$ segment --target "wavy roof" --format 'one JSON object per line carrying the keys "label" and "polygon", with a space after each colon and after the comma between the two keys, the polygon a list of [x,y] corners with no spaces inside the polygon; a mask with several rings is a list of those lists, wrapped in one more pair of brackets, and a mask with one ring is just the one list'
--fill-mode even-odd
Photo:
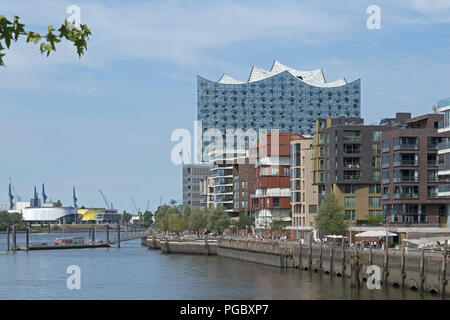
{"label": "wavy roof", "polygon": [[[256,82],[273,76],[286,71],[301,81],[313,86],[322,87],[336,87],[346,85],[347,81],[343,78],[337,80],[332,82],[327,83],[324,76],[323,70],[319,69],[310,71],[304,71],[290,68],[275,60],[270,71],[265,70],[255,66],[252,67],[247,83]],[[218,80],[218,83],[225,84],[242,84],[246,82],[243,82],[235,79],[225,74]]]}

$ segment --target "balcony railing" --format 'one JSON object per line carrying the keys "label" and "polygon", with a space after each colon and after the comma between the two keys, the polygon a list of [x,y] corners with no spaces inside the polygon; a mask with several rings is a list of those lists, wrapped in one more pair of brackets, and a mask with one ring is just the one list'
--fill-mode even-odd
{"label": "balcony railing", "polygon": [[438,192],[429,192],[427,195],[427,197],[432,199],[437,198],[438,198]]}
{"label": "balcony railing", "polygon": [[419,197],[418,193],[394,193],[394,199],[418,199]]}
{"label": "balcony railing", "polygon": [[418,150],[419,148],[418,144],[416,143],[412,144],[397,144],[393,146],[393,150],[395,151],[400,150]]}
{"label": "balcony railing", "polygon": [[449,149],[450,147],[450,141],[445,141],[438,144],[438,150],[442,150]]}
{"label": "balcony railing", "polygon": [[401,160],[397,161],[394,161],[394,165],[395,167],[400,166],[418,166],[418,161],[416,160]]}
{"label": "balcony railing", "polygon": [[382,196],[382,200],[389,200],[390,198],[389,194],[383,194]]}
{"label": "balcony railing", "polygon": [[439,193],[450,192],[450,184],[441,184],[443,185],[439,185],[438,190]]}
{"label": "balcony railing", "polygon": [[384,179],[382,179],[382,184],[389,184],[390,183],[390,179],[388,178]]}
{"label": "balcony railing", "polygon": [[404,182],[410,182],[415,183],[413,182],[418,182],[419,179],[415,177],[395,177],[393,181],[395,182],[393,183]]}

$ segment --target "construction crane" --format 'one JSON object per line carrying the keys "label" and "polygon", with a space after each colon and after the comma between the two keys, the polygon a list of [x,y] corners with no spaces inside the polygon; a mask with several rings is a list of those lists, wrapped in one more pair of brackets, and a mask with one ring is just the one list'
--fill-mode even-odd
{"label": "construction crane", "polygon": [[141,210],[137,208],[136,204],[132,196],[131,199],[133,205],[135,209],[137,214],[141,214]]}
{"label": "construction crane", "polygon": [[111,209],[112,211],[113,207],[112,204],[110,205],[107,200],[105,196],[101,190],[99,188],[98,190],[102,197],[105,203],[107,209]]}

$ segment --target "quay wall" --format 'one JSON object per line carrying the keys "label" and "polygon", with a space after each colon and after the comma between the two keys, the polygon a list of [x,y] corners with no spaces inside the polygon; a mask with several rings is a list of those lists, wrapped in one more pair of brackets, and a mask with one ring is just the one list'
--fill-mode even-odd
{"label": "quay wall", "polygon": [[142,245],[146,246],[150,249],[157,250],[161,250],[162,253],[197,254],[202,255],[217,255],[217,242],[209,240],[206,244],[205,241],[193,241],[163,240],[157,238],[145,237],[142,240]]}
{"label": "quay wall", "polygon": [[447,267],[448,259],[444,259],[444,252],[431,254],[424,251],[408,252],[403,248],[399,250],[389,249],[387,256],[384,250],[369,249],[359,250],[347,248],[311,244],[286,244],[248,240],[240,240],[220,239],[218,242],[217,255],[226,257],[283,268],[294,268],[327,274],[333,276],[350,278],[353,286],[363,286],[373,272],[368,270],[368,266],[378,266],[381,274],[381,285],[420,290],[427,292],[438,293],[444,296],[449,295],[446,291],[447,280],[450,276],[450,272]]}

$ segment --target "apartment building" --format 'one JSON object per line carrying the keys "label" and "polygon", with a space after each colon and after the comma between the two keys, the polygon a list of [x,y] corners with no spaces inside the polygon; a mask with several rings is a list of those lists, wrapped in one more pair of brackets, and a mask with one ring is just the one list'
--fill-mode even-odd
{"label": "apartment building", "polygon": [[445,147],[441,143],[449,136],[449,132],[439,131],[439,124],[445,119],[444,115],[435,113],[423,115],[406,121],[406,127],[382,133],[382,201],[384,213],[388,221],[393,225],[416,226],[441,226],[446,225],[447,221],[446,205],[450,202],[450,199],[439,198],[439,188],[441,184],[438,173],[439,163],[438,146]]}
{"label": "apartment building", "polygon": [[259,230],[269,228],[273,218],[277,217],[286,222],[292,222],[289,213],[291,208],[290,203],[291,194],[290,185],[290,141],[293,139],[300,139],[302,135],[290,133],[285,133],[271,132],[260,137],[260,143],[251,148],[252,155],[250,157],[251,159],[256,158],[254,187],[255,191],[252,197],[251,207],[255,214],[255,228]]}
{"label": "apartment building", "polygon": [[312,136],[305,136],[304,139],[296,139],[291,141],[291,170],[291,197],[292,227],[314,227],[314,220],[318,211],[318,186],[313,184],[313,140]]}
{"label": "apartment building", "polygon": [[384,119],[377,125],[365,125],[363,119],[353,117],[318,120],[316,124],[316,132],[314,136],[313,165],[313,184],[318,185],[319,201],[319,206],[324,196],[332,192],[336,195],[339,202],[345,209],[346,218],[352,223],[365,223],[370,215],[379,216],[383,215],[381,200],[381,141],[382,133],[401,127],[411,115],[407,113],[397,113],[395,118]]}
{"label": "apartment building", "polygon": [[208,176],[209,175],[210,167],[208,164],[183,164],[182,171],[182,187],[183,201],[183,205],[192,208],[201,208],[201,200],[202,198],[200,188],[200,180]]}

